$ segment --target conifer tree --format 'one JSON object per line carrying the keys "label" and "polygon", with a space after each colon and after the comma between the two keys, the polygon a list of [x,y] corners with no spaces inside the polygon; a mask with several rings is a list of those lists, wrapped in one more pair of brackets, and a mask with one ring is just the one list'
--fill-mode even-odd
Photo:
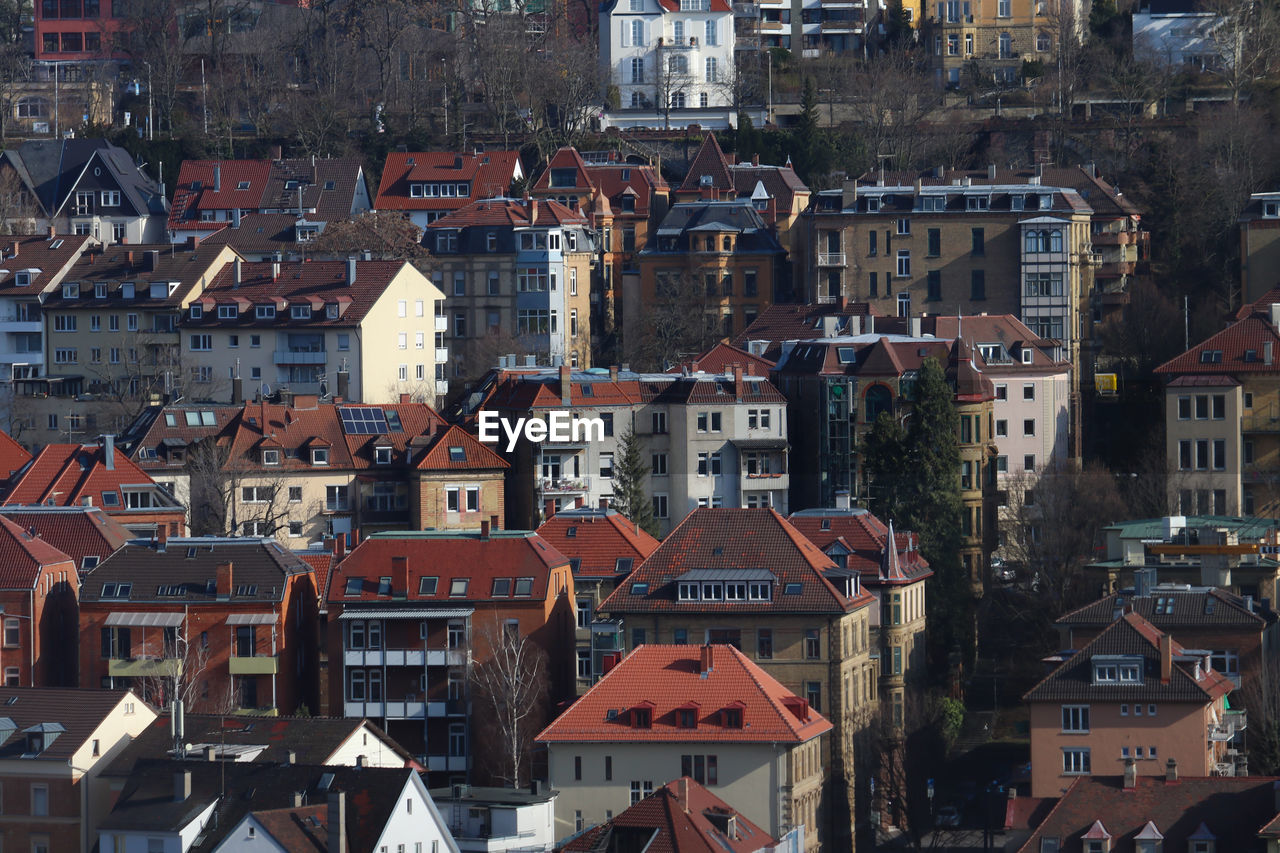
{"label": "conifer tree", "polygon": [[645,489],[645,479],[651,470],[644,460],[641,442],[632,424],[620,438],[618,460],[615,465],[613,507],[650,534],[657,536],[658,526],[651,500]]}

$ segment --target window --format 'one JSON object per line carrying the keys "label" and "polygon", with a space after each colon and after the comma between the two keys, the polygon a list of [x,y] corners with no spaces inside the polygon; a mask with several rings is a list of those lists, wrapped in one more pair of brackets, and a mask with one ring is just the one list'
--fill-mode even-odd
{"label": "window", "polygon": [[[705,62],[705,78],[706,82],[715,82],[718,80],[717,57],[708,57]],[[707,24],[710,28],[714,26],[714,22],[708,21]]]}
{"label": "window", "polygon": [[651,455],[651,476],[666,476],[668,472],[667,462],[668,458],[666,453],[655,453]]}
{"label": "window", "polygon": [[929,270],[927,273],[927,301],[941,301],[942,297],[941,288],[941,272],[938,270]]}
{"label": "window", "polygon": [[897,257],[896,275],[899,277],[909,277],[911,273],[910,254],[909,250],[898,250]]}
{"label": "window", "polygon": [[47,785],[42,784],[31,785],[31,814],[34,816],[48,816],[49,812],[49,789]]}
{"label": "window", "polygon": [[661,411],[651,412],[652,434],[665,434],[667,431],[667,426],[666,413]]}
{"label": "window", "polygon": [[194,352],[201,351],[212,351],[212,336],[208,334],[194,334],[189,336],[189,344],[190,350]]}
{"label": "window", "polygon": [[652,496],[652,502],[655,518],[662,519],[668,518],[668,495],[664,494],[656,494]]}
{"label": "window", "polygon": [[821,713],[821,681],[808,681],[805,688],[806,698],[810,707],[817,713]]}
{"label": "window", "polygon": [[1089,705],[1063,705],[1062,710],[1062,732],[1083,733],[1089,731]]}
{"label": "window", "polygon": [[821,646],[819,629],[806,629],[805,636],[805,659],[816,659],[820,658],[820,648]]}
{"label": "window", "polygon": [[653,781],[630,781],[630,804],[634,805],[653,793]]}
{"label": "window", "polygon": [[687,754],[681,756],[681,775],[692,778],[700,784],[713,786],[718,784],[718,760],[716,755],[695,755]]}
{"label": "window", "polygon": [[765,628],[757,629],[757,650],[756,655],[758,659],[765,660],[770,660],[773,656],[773,638],[772,629]]}
{"label": "window", "polygon": [[1091,773],[1090,749],[1086,748],[1063,749],[1063,773],[1071,775],[1082,775]]}
{"label": "window", "polygon": [[1023,431],[1023,435],[1028,437],[1036,435],[1036,421],[1033,419],[1024,419]]}

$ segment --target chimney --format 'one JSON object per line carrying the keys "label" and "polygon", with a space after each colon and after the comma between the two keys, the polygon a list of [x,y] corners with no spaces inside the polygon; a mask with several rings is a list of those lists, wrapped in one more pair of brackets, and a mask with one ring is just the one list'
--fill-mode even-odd
{"label": "chimney", "polygon": [[128,250],[126,255],[128,267],[132,270],[135,264],[135,254],[133,250]]}
{"label": "chimney", "polygon": [[241,225],[241,209],[237,207],[232,209],[232,228],[238,229]]}
{"label": "chimney", "polygon": [[598,501],[598,508],[601,510],[607,510],[609,507],[609,497],[600,497]]}
{"label": "chimney", "polygon": [[289,750],[286,755],[286,764],[293,765],[297,763],[297,756],[295,751]]}
{"label": "chimney", "polygon": [[[303,792],[299,791],[295,791],[293,794],[293,808],[303,808],[305,798]],[[291,757],[294,753],[290,753]]]}
{"label": "chimney", "polygon": [[365,769],[368,765],[368,759],[366,755],[362,754],[356,757],[356,767],[360,769]]}
{"label": "chimney", "polygon": [[1178,768],[1176,759],[1170,757],[1166,763],[1165,780],[1167,784],[1177,783],[1178,779]]}
{"label": "chimney", "polygon": [[190,770],[184,770],[174,773],[173,782],[173,802],[178,803],[184,802],[191,796],[192,790],[192,774]]}
{"label": "chimney", "polygon": [[237,257],[233,261],[233,282],[235,287],[238,287],[242,282],[242,262],[241,258]]}
{"label": "chimney", "polygon": [[546,499],[544,502],[544,520],[549,520],[554,517],[556,513],[555,500],[553,499]]}
{"label": "chimney", "polygon": [[689,810],[688,777],[682,776],[679,781],[678,786],[678,794],[682,807],[687,814]]}
{"label": "chimney", "polygon": [[559,385],[561,404],[567,406],[571,406],[571,369],[569,365],[562,365],[559,368]]}
{"label": "chimney", "polygon": [[229,562],[218,564],[216,570],[216,596],[218,600],[228,600],[231,595],[233,579],[233,564]]}
{"label": "chimney", "polygon": [[538,204],[536,199],[530,201],[528,206],[529,208],[529,218],[531,226],[537,224],[538,212]]}
{"label": "chimney", "polygon": [[167,548],[168,526],[164,521],[157,524],[156,537],[156,550],[161,553],[165,552]]}
{"label": "chimney", "polygon": [[1274,346],[1272,341],[1266,341],[1264,344],[1264,364],[1269,365],[1273,364],[1274,358]]}
{"label": "chimney", "polygon": [[282,159],[282,146],[278,145],[273,145],[271,151],[272,159],[278,161]]}
{"label": "chimney", "polygon": [[346,259],[346,282],[348,286],[354,285],[357,278],[357,260],[354,256]]}
{"label": "chimney", "polygon": [[488,540],[490,537],[490,521],[487,519],[482,519],[480,525],[480,529],[479,538],[482,540]]}
{"label": "chimney", "polygon": [[211,762],[215,760],[217,755],[217,748],[212,745],[207,745],[203,751],[204,760]]}
{"label": "chimney", "polygon": [[147,250],[146,269],[153,272],[157,269],[159,261],[160,254],[159,250]]}
{"label": "chimney", "polygon": [[213,173],[214,187],[213,185],[214,192],[221,192],[221,165],[216,162],[213,169]]}
{"label": "chimney", "polygon": [[337,396],[345,399],[349,399],[349,387],[350,375],[348,370],[339,370],[337,373]]}
{"label": "chimney", "polygon": [[239,376],[235,376],[231,381],[231,391],[232,399],[231,401],[233,405],[238,405],[243,403],[243,379]]}
{"label": "chimney", "polygon": [[710,644],[702,646],[701,650],[700,667],[699,672],[704,676],[712,671],[714,667],[713,647]]}
{"label": "chimney", "polygon": [[16,240],[13,240],[10,245],[10,251],[9,256],[10,258],[19,256],[20,246],[20,241]]}
{"label": "chimney", "polygon": [[760,164],[760,158],[758,153],[752,155],[752,165],[758,167]]}
{"label": "chimney", "polygon": [[327,826],[328,840],[327,847],[328,853],[348,853],[346,830],[345,822],[346,818],[346,801],[344,792],[330,792],[327,805]]}
{"label": "chimney", "polygon": [[843,509],[849,509],[851,501],[849,490],[845,489],[836,490],[835,497],[835,502],[836,508]]}
{"label": "chimney", "polygon": [[187,241],[187,249],[190,251],[194,251],[199,248],[202,239],[197,235],[189,235]]}
{"label": "chimney", "polygon": [[1167,633],[1162,633],[1159,640],[1160,658],[1160,671],[1161,683],[1167,684],[1171,681],[1172,658],[1172,640],[1171,635]]}
{"label": "chimney", "polygon": [[392,582],[392,591],[394,595],[403,595],[407,596],[409,588],[409,576],[406,556],[393,556],[391,560]]}
{"label": "chimney", "polygon": [[735,400],[741,401],[743,397],[744,383],[743,375],[744,375],[743,366],[736,364],[733,367],[733,377],[735,393]]}
{"label": "chimney", "polygon": [[1134,789],[1136,786],[1136,761],[1132,758],[1126,758],[1123,773],[1123,785],[1124,789]]}
{"label": "chimney", "polygon": [[342,560],[345,555],[346,539],[346,534],[342,533],[338,533],[333,539],[332,546],[332,553],[336,562]]}
{"label": "chimney", "polygon": [[104,437],[104,464],[107,471],[115,471],[115,459],[114,436],[107,433]]}
{"label": "chimney", "polygon": [[922,324],[921,317],[910,317],[910,333],[911,337],[919,338],[922,334]]}
{"label": "chimney", "polygon": [[281,262],[278,255],[273,257],[272,264],[272,281],[275,282],[279,280],[280,274]]}
{"label": "chimney", "polygon": [[1150,597],[1156,578],[1156,569],[1153,567],[1146,567],[1135,570],[1134,575],[1134,579],[1135,597]]}
{"label": "chimney", "polygon": [[616,382],[619,380],[619,368],[615,365],[611,365],[609,369],[610,377],[611,381]]}
{"label": "chimney", "polygon": [[1280,303],[1271,303],[1269,306],[1270,321],[1273,329],[1280,329]]}

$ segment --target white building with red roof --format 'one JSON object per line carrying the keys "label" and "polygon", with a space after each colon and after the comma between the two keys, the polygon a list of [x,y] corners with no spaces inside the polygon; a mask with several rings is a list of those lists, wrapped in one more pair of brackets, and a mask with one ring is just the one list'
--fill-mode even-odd
{"label": "white building with red roof", "polygon": [[833,730],[830,722],[732,645],[647,645],[635,650],[537,737],[547,747],[550,782],[560,793],[556,806],[556,835],[562,839],[634,806],[669,781],[690,777],[735,806],[744,816],[777,838],[803,824],[807,851],[818,850],[825,836],[822,794],[829,768],[823,760],[823,737]]}
{"label": "white building with red roof", "polygon": [[389,152],[384,165],[380,184],[373,205],[375,210],[402,212],[421,229],[438,219],[469,204],[475,200],[508,195],[513,183],[526,177],[517,151],[477,151],[471,155],[454,152]]}

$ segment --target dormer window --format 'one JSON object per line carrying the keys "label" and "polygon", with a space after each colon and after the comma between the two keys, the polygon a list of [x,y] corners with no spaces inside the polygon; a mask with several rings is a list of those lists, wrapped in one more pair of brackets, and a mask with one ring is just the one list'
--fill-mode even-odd
{"label": "dormer window", "polygon": [[291,318],[295,320],[307,320],[311,318],[311,309],[310,305],[297,305],[291,307]]}
{"label": "dormer window", "polygon": [[94,288],[94,299],[103,299],[107,298],[107,285],[104,283],[95,283]]}
{"label": "dormer window", "polygon": [[121,298],[127,300],[132,300],[135,296],[135,283],[131,282],[126,282],[121,284]]}
{"label": "dormer window", "polygon": [[325,447],[318,447],[311,450],[311,464],[318,466],[328,465],[330,457],[329,448]]}
{"label": "dormer window", "polygon": [[1264,202],[1263,209],[1263,216],[1267,218],[1280,218],[1280,202],[1274,201]]}
{"label": "dormer window", "polygon": [[262,465],[280,465],[280,451],[277,449],[262,449]]}
{"label": "dormer window", "polygon": [[675,710],[677,727],[684,729],[696,729],[698,720],[698,710],[696,705],[690,703]]}
{"label": "dormer window", "polygon": [[[64,299],[79,299],[79,283],[67,283],[63,285],[62,294]],[[25,286],[31,283],[31,273],[27,271],[22,271],[17,274],[17,286]]]}
{"label": "dormer window", "polygon": [[741,729],[743,726],[743,711],[741,707],[729,707],[722,710],[722,723],[725,728],[736,729]]}
{"label": "dormer window", "polygon": [[867,211],[871,213],[879,212],[881,208],[881,198],[877,196],[871,196],[866,199],[867,205]]}
{"label": "dormer window", "polygon": [[652,725],[652,709],[649,707],[639,707],[631,709],[631,720],[633,728],[644,729],[649,729]]}
{"label": "dormer window", "polygon": [[270,320],[275,318],[276,314],[276,309],[274,305],[258,305],[255,309],[255,318],[261,320]]}
{"label": "dormer window", "polygon": [[1138,684],[1142,681],[1143,659],[1139,657],[1117,656],[1095,656],[1092,661],[1093,681],[1094,685],[1109,684]]}
{"label": "dormer window", "polygon": [[411,198],[420,198],[424,197],[424,186],[420,183],[413,183],[409,185],[409,194]]}
{"label": "dormer window", "polygon": [[984,195],[966,196],[966,209],[971,211],[984,210],[989,209],[990,204],[990,200],[989,196]]}
{"label": "dormer window", "polygon": [[1028,347],[1021,349],[1021,363],[1025,365],[1031,365],[1033,362],[1033,350]]}
{"label": "dormer window", "polygon": [[389,465],[392,461],[392,448],[388,446],[379,446],[375,448],[375,463],[379,465]]}
{"label": "dormer window", "polygon": [[326,319],[339,319],[339,306],[336,304],[330,304],[326,306]]}
{"label": "dormer window", "polygon": [[217,310],[218,318],[221,319],[238,319],[238,306],[233,304],[230,305],[219,305]]}
{"label": "dormer window", "polygon": [[192,304],[189,308],[189,318],[192,320],[200,320],[203,316],[203,306],[199,304]]}

